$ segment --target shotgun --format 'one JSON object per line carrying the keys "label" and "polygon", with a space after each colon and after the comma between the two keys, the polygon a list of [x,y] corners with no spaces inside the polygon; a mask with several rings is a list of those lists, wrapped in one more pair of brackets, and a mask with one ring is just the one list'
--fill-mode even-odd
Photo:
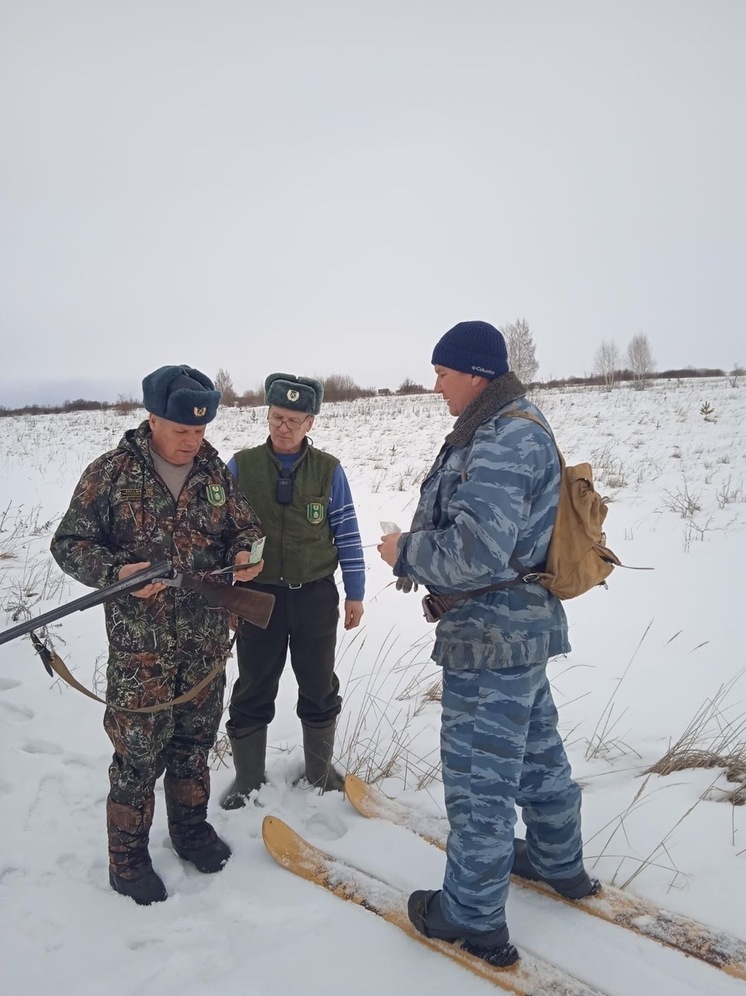
{"label": "shotgun", "polygon": [[267,629],[275,603],[275,596],[270,593],[196,577],[190,574],[179,573],[170,578],[159,578],[155,580],[168,586],[184,588],[202,596],[209,606],[214,608],[221,607],[260,628]]}
{"label": "shotgun", "polygon": [[171,587],[185,588],[202,596],[210,607],[221,607],[260,628],[266,629],[274,607],[275,597],[269,593],[198,578],[190,574],[174,573],[170,562],[162,561],[120,580],[8,629],[0,633],[0,645],[41,628],[76,611],[81,611],[102,603],[121,594],[139,589],[149,583],[158,582]]}

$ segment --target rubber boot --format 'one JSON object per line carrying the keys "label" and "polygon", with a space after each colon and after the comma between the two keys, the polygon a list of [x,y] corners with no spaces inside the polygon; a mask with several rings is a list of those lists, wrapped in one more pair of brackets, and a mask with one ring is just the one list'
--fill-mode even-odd
{"label": "rubber boot", "polygon": [[226,810],[235,810],[245,806],[251,792],[259,789],[266,780],[265,768],[267,737],[267,726],[254,730],[244,735],[230,738],[233,759],[236,777],[221,799],[220,806]]}
{"label": "rubber boot", "polygon": [[231,854],[230,848],[217,834],[213,827],[207,821],[207,807],[209,796],[209,772],[206,768],[200,777],[178,778],[167,772],[164,779],[164,785],[169,831],[173,847],[179,857],[194,864],[199,871],[208,874],[220,871],[226,864]]}
{"label": "rubber boot", "polygon": [[314,786],[320,788],[324,791],[343,791],[344,779],[332,764],[332,759],[336,721],[321,727],[303,724],[303,741],[305,760],[305,777]]}
{"label": "rubber boot", "polygon": [[575,900],[595,895],[601,890],[601,884],[599,880],[589,876],[585,870],[570,878],[551,878],[542,876],[536,869],[529,859],[526,840],[515,838],[512,874],[531,881],[539,881],[544,882],[565,898]]}
{"label": "rubber boot", "polygon": [[153,869],[148,849],[149,835],[154,809],[154,798],[152,795],[141,808],[114,802],[110,796],[107,800],[106,810],[109,856],[109,881],[113,890],[122,895],[131,898],[139,905],[148,905],[166,900],[168,895],[163,882]]}

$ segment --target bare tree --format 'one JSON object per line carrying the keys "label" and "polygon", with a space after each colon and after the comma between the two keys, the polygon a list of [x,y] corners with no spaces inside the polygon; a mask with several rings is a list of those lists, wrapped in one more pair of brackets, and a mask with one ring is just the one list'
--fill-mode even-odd
{"label": "bare tree", "polygon": [[222,392],[221,403],[226,406],[230,406],[234,405],[237,398],[231,375],[224,369],[220,367],[214,379],[215,388]]}
{"label": "bare tree", "polygon": [[422,394],[427,393],[426,388],[422,385],[415,382],[410,378],[406,378],[398,387],[396,393],[400,395],[405,395]]}
{"label": "bare tree", "polygon": [[323,386],[324,397],[324,401],[328,402],[343,401],[348,401],[358,397],[360,390],[350,375],[338,374],[331,374],[327,376],[318,378]]}
{"label": "bare tree", "polygon": [[236,398],[235,406],[242,407],[262,407],[265,403],[265,395],[264,382],[261,381],[253,388],[248,389]]}
{"label": "bare tree", "polygon": [[739,384],[740,380],[746,375],[746,370],[740,363],[736,363],[731,371],[727,376],[729,386],[736,388]]}
{"label": "bare tree", "polygon": [[506,343],[510,368],[525,385],[533,381],[538,370],[539,366],[535,353],[536,348],[530,328],[526,320],[519,317],[515,323],[508,323],[502,326],[502,330]]}
{"label": "bare tree", "polygon": [[643,390],[650,375],[655,370],[655,363],[649,341],[644,333],[639,333],[632,338],[627,350],[627,362],[632,373],[636,389]]}
{"label": "bare tree", "polygon": [[602,377],[604,385],[607,391],[612,391],[620,366],[620,353],[615,341],[608,340],[602,342],[594,358],[594,373]]}

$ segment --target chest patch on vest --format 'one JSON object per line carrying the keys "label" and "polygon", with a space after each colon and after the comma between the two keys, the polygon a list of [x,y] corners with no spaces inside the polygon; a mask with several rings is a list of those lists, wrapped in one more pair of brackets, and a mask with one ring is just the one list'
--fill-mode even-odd
{"label": "chest patch on vest", "polygon": [[307,503],[306,510],[307,508],[307,518],[310,523],[319,523],[325,520],[325,509],[323,503],[318,502]]}
{"label": "chest patch on vest", "polygon": [[226,502],[226,495],[223,486],[218,484],[209,484],[206,489],[206,494],[210,504],[217,507],[223,506]]}
{"label": "chest patch on vest", "polygon": [[147,487],[143,488],[137,487],[130,488],[121,488],[114,495],[114,500],[125,502],[138,501],[142,499],[152,499],[153,495],[153,487]]}

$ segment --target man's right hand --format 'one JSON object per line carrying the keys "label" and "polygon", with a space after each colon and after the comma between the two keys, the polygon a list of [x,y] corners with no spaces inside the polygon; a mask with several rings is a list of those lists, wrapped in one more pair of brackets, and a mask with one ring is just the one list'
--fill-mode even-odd
{"label": "man's right hand", "polygon": [[[128,593],[138,598],[147,599],[164,590],[166,586],[159,582],[151,582],[139,589]],[[141,563],[129,564],[124,565],[120,568],[118,578],[122,580],[141,570],[143,570],[151,566],[151,562],[139,562]]]}

